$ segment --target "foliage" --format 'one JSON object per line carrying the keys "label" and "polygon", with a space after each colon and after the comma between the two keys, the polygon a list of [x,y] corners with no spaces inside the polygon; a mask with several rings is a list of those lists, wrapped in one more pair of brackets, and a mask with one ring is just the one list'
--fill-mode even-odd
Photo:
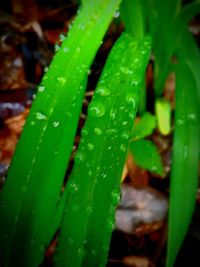
{"label": "foliage", "polygon": [[[183,7],[180,0],[171,0],[163,2],[156,0],[141,1],[137,0],[123,0],[120,9],[127,33],[122,34],[112,48],[89,107],[87,120],[81,134],[81,139],[75,159],[75,163],[69,180],[63,193],[61,191],[80,115],[82,102],[87,82],[88,71],[105,33],[114,14],[119,8],[120,0],[85,0],[67,36],[60,35],[62,46],[58,47],[56,55],[38,88],[38,92],[9,170],[7,181],[0,196],[0,266],[37,267],[42,261],[44,250],[58,229],[60,229],[59,244],[57,249],[55,265],[59,267],[64,266],[105,266],[111,233],[114,225],[114,212],[119,200],[120,178],[130,141],[130,149],[133,153],[136,162],[144,168],[162,175],[162,164],[158,153],[151,141],[142,139],[153,132],[156,125],[155,117],[145,112],[146,106],[145,69],[150,58],[151,46],[151,38],[153,42],[152,52],[155,58],[154,82],[156,110],[160,132],[166,135],[170,132],[170,106],[156,97],[162,97],[165,82],[168,75],[172,71],[176,73],[176,100],[171,180],[167,260],[167,267],[172,267],[190,222],[193,211],[197,186],[199,147],[199,124],[200,81],[199,74],[200,56],[198,48],[186,26],[188,22],[200,9],[200,1],[195,1]],[[131,128],[139,108],[143,115],[139,123]],[[172,62],[172,57],[176,57],[176,63]]]}

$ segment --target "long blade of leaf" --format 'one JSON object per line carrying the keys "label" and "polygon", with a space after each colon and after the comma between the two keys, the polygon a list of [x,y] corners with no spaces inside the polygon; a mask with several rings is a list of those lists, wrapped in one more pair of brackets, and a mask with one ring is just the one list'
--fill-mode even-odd
{"label": "long blade of leaf", "polygon": [[[65,214],[63,219],[57,255],[56,266],[78,267],[79,266],[105,266],[109,247],[110,236],[114,226],[114,217],[116,205],[118,204],[119,196],[121,175],[134,119],[138,108],[140,85],[143,79],[150,52],[150,41],[148,37],[138,41],[127,34],[123,34],[116,43],[112,49],[88,110],[88,117],[85,125],[82,131],[81,140],[75,160],[75,165],[67,187],[68,195],[66,203]],[[139,61],[140,65],[134,64]]]}
{"label": "long blade of leaf", "polygon": [[177,82],[176,89],[176,99],[175,122],[175,128],[173,146],[172,173],[171,174],[170,199],[169,218],[168,240],[167,259],[167,267],[172,267],[178,252],[186,234],[193,212],[198,184],[198,170],[199,148],[199,138],[200,134],[199,119],[199,110],[197,94],[197,84],[193,75],[189,67],[184,63],[180,63],[177,68],[176,77]]}
{"label": "long blade of leaf", "polygon": [[62,46],[51,64],[48,72],[44,77],[41,84],[38,89],[38,94],[34,102],[8,173],[8,178],[1,196],[0,207],[0,266],[29,266],[37,266],[41,260],[44,249],[52,234],[52,230],[51,225],[47,227],[51,222],[56,209],[66,168],[68,162],[79,117],[87,78],[87,71],[101,42],[103,36],[121,0],[98,0],[84,6],[79,14]]}
{"label": "long blade of leaf", "polygon": [[[155,44],[156,64],[156,74],[155,87],[156,93],[159,97],[162,94],[164,86],[165,81],[169,72],[169,68],[171,63],[171,58],[173,54],[176,47],[177,41],[180,37],[186,26],[192,17],[193,17],[200,12],[200,1],[196,1],[183,7],[174,19],[172,19],[172,15],[168,16],[168,20],[163,26],[159,31],[162,37],[161,41],[160,43],[157,37],[154,41],[158,43]],[[159,36],[157,30],[156,35]],[[160,25],[159,21],[156,22]]]}

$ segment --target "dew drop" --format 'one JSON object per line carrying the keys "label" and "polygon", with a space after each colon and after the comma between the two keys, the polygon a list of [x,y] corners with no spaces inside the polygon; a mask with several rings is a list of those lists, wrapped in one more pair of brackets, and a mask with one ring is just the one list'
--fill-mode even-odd
{"label": "dew drop", "polygon": [[85,25],[83,24],[79,24],[78,28],[82,30],[86,29],[85,28]]}
{"label": "dew drop", "polygon": [[92,255],[95,256],[97,255],[97,251],[93,249],[91,252]]}
{"label": "dew drop", "polygon": [[184,121],[182,119],[178,119],[177,122],[178,125],[180,126],[184,124]]}
{"label": "dew drop", "polygon": [[130,119],[134,119],[135,117],[135,111],[130,111],[128,114],[128,115]]}
{"label": "dew drop", "polygon": [[115,226],[115,224],[111,218],[108,218],[107,221],[107,229],[109,232],[113,230]]}
{"label": "dew drop", "polygon": [[124,126],[128,124],[128,121],[123,121],[122,124]]}
{"label": "dew drop", "polygon": [[66,37],[62,32],[59,37],[59,38],[62,43],[65,39]]}
{"label": "dew drop", "polygon": [[114,15],[114,18],[118,18],[120,16],[120,12],[118,11],[116,11]]}
{"label": "dew drop", "polygon": [[92,213],[93,209],[91,205],[88,205],[86,208],[87,213],[90,213],[88,214]]}
{"label": "dew drop", "polygon": [[66,54],[67,53],[69,52],[69,48],[68,47],[64,47],[63,50]]}
{"label": "dew drop", "polygon": [[87,136],[88,134],[88,130],[85,128],[83,128],[81,132],[82,136]]}
{"label": "dew drop", "polygon": [[131,85],[137,86],[139,83],[138,81],[134,80],[132,82],[131,80]]}
{"label": "dew drop", "polygon": [[121,137],[125,139],[129,139],[129,133],[127,131],[123,131],[125,132],[122,132]]}
{"label": "dew drop", "polygon": [[54,120],[53,125],[56,129],[60,124],[60,122],[58,121],[55,121]]}
{"label": "dew drop", "polygon": [[109,96],[111,93],[109,89],[105,87],[99,87],[96,91],[96,93],[102,96]]}
{"label": "dew drop", "polygon": [[132,105],[134,109],[136,105],[135,97],[133,93],[128,93],[125,98],[125,99],[127,103]]}
{"label": "dew drop", "polygon": [[38,92],[44,92],[45,90],[45,86],[41,85],[38,87]]}
{"label": "dew drop", "polygon": [[85,247],[80,247],[77,252],[79,257],[82,258],[86,253],[85,249],[83,248]]}
{"label": "dew drop", "polygon": [[78,46],[76,50],[79,54],[81,50],[79,46]]}
{"label": "dew drop", "polygon": [[49,69],[48,67],[45,67],[44,70],[45,74]]}
{"label": "dew drop", "polygon": [[88,76],[89,75],[93,72],[89,69],[87,71]]}
{"label": "dew drop", "polygon": [[89,176],[92,176],[92,172],[91,169],[88,173]]}
{"label": "dew drop", "polygon": [[67,79],[63,77],[58,77],[57,80],[60,86],[64,86],[64,85],[67,81]]}
{"label": "dew drop", "polygon": [[105,132],[106,135],[112,135],[117,134],[117,130],[113,128],[109,128],[111,129],[107,129]]}
{"label": "dew drop", "polygon": [[35,125],[35,121],[31,121],[30,125],[31,124],[33,127]]}
{"label": "dew drop", "polygon": [[157,166],[152,166],[151,170],[152,172],[156,172],[157,170]]}
{"label": "dew drop", "polygon": [[192,120],[190,121],[195,121],[196,119],[196,115],[193,113],[189,114],[188,115],[188,119]]}
{"label": "dew drop", "polygon": [[120,197],[119,190],[115,189],[114,189],[111,194],[112,203],[115,205],[119,203]]}
{"label": "dew drop", "polygon": [[54,48],[55,52],[57,52],[60,48],[60,47],[57,43]]}
{"label": "dew drop", "polygon": [[126,146],[123,144],[121,144],[119,148],[121,151],[126,152]]}
{"label": "dew drop", "polygon": [[79,185],[74,182],[69,182],[69,191],[72,193],[77,193],[79,190]]}
{"label": "dew drop", "polygon": [[82,152],[77,152],[77,153],[75,157],[76,162],[79,163],[84,162],[86,157],[86,155]]}
{"label": "dew drop", "polygon": [[94,129],[94,133],[98,135],[102,135],[103,131],[99,128],[95,127]]}
{"label": "dew drop", "polygon": [[88,143],[87,145],[89,151],[90,149],[90,151],[94,149],[94,145],[91,143]]}
{"label": "dew drop", "polygon": [[89,111],[91,115],[91,116],[96,117],[102,117],[105,113],[105,109],[104,105],[99,102],[95,101],[94,102],[93,104],[89,106]]}
{"label": "dew drop", "polygon": [[45,115],[39,112],[36,112],[36,119],[39,120],[46,120],[47,119]]}
{"label": "dew drop", "polygon": [[111,109],[110,112],[110,117],[113,121],[116,117],[117,115],[117,112],[113,109]]}

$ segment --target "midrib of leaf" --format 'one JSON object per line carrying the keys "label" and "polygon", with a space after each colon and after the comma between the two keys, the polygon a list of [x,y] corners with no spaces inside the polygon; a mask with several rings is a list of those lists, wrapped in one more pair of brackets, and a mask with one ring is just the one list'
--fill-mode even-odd
{"label": "midrib of leaf", "polygon": [[[48,232],[47,225],[52,217],[52,212],[55,208],[56,200],[59,194],[64,174],[69,157],[80,111],[84,88],[82,88],[81,96],[75,104],[75,108],[70,108],[71,97],[76,94],[81,83],[86,75],[87,69],[91,62],[110,21],[120,1],[107,1],[97,2],[92,9],[88,8],[82,10],[63,45],[51,65],[48,73],[41,83],[46,87],[44,93],[38,93],[35,103],[33,105],[10,169],[7,181],[1,197],[1,203],[2,207],[0,212],[2,217],[0,234],[1,238],[1,248],[2,256],[0,261],[3,267],[6,261],[14,262],[17,257],[20,266],[36,266],[42,254],[45,243],[48,242]],[[71,81],[71,86],[68,79],[61,89],[58,80],[59,77],[66,79],[70,76],[77,75],[79,66],[82,66],[82,62],[86,65],[77,81]],[[62,150],[63,160],[59,155],[59,159],[56,163],[55,149],[58,142],[61,142],[60,146]],[[30,124],[36,121],[35,115],[37,111],[45,115],[47,119],[39,121],[34,126]],[[78,27],[82,22],[88,25],[87,31],[81,31]],[[66,103],[68,106],[68,112],[75,112],[70,120],[63,111],[67,110]],[[80,49],[80,58],[74,56],[76,50],[80,45],[80,40],[83,40]],[[59,120],[60,124],[56,130],[52,127],[52,123]],[[91,11],[99,13],[88,22],[88,16],[91,17]],[[41,250],[37,255],[25,253],[38,250],[38,246]],[[50,167],[49,162],[56,164],[55,169],[55,173]],[[68,130],[70,134],[69,138],[59,139],[62,136],[68,134]],[[69,48],[68,57],[62,49]],[[26,187],[31,185],[33,186],[30,190]],[[15,176],[20,178],[17,180],[13,180]],[[34,135],[30,141],[30,137],[33,132]],[[72,66],[67,65],[71,60]],[[37,159],[33,165],[33,158]],[[13,183],[16,184],[13,191]],[[66,65],[65,70],[61,67]],[[37,146],[40,141],[41,147]],[[11,246],[14,247],[10,253]],[[14,221],[15,216],[18,221]],[[31,237],[33,242],[30,244]],[[8,256],[11,252],[12,257]],[[32,208],[35,214],[32,214]],[[31,173],[31,177],[27,176]],[[44,182],[42,186],[42,178]],[[44,205],[39,201],[43,201]],[[41,208],[45,206],[45,210]],[[29,216],[27,220],[27,213]]]}

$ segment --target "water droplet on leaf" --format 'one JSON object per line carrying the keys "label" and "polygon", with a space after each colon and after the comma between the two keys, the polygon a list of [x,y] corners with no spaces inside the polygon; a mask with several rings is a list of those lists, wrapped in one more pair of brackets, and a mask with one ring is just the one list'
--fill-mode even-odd
{"label": "water droplet on leaf", "polygon": [[45,115],[39,112],[36,112],[36,119],[39,120],[46,120],[47,119]]}
{"label": "water droplet on leaf", "polygon": [[96,93],[102,96],[109,96],[111,93],[109,89],[105,87],[99,87],[98,89],[97,87]]}
{"label": "water droplet on leaf", "polygon": [[103,131],[99,128],[95,127],[97,128],[94,128],[94,133],[98,135],[102,135]]}
{"label": "water droplet on leaf", "polygon": [[38,92],[44,92],[45,90],[45,86],[41,85],[38,87]]}
{"label": "water droplet on leaf", "polygon": [[82,152],[77,152],[77,153],[75,157],[76,162],[79,163],[84,162],[86,157],[86,155]]}
{"label": "water droplet on leaf", "polygon": [[63,77],[57,77],[57,80],[60,86],[63,86],[67,81],[67,79]]}
{"label": "water droplet on leaf", "polygon": [[101,103],[97,101],[95,101],[92,103],[93,104],[89,106],[89,112],[91,116],[96,117],[102,117],[105,113],[105,106]]}
{"label": "water droplet on leaf", "polygon": [[125,152],[126,150],[126,146],[123,144],[121,144],[119,148],[120,148],[121,151]]}
{"label": "water droplet on leaf", "polygon": [[58,121],[54,121],[53,124],[53,125],[56,129],[59,125],[61,123]]}
{"label": "water droplet on leaf", "polygon": [[67,53],[69,52],[69,48],[68,47],[64,47],[63,50],[66,54]]}
{"label": "water droplet on leaf", "polygon": [[127,103],[132,105],[133,108],[135,108],[136,104],[135,97],[133,93],[128,93],[125,98],[125,99]]}
{"label": "water droplet on leaf", "polygon": [[88,143],[87,145],[89,151],[90,149],[90,151],[94,149],[94,145],[91,143]]}

